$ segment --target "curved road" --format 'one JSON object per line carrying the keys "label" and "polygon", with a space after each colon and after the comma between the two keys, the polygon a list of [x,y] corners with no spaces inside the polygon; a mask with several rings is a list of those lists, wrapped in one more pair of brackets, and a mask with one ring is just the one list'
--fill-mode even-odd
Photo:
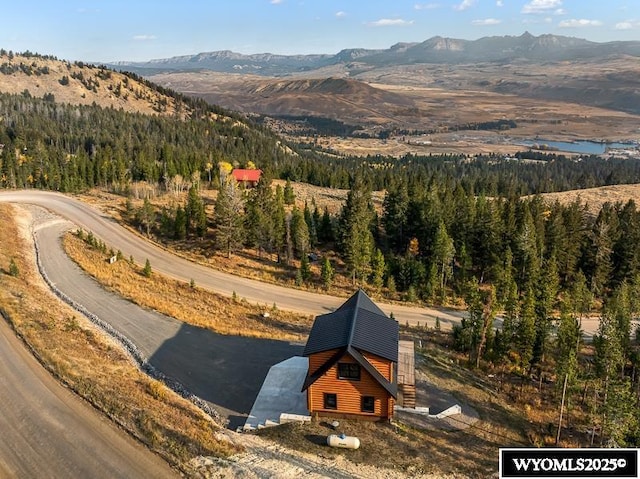
{"label": "curved road", "polygon": [[35,236],[41,252],[42,267],[55,287],[104,321],[108,323],[134,343],[151,364],[166,375],[178,381],[190,391],[204,400],[229,419],[231,428],[244,420],[240,417],[249,413],[267,372],[272,365],[290,357],[302,353],[302,345],[284,341],[221,335],[204,328],[195,327],[159,313],[142,308],[116,294],[106,290],[92,278],[88,276],[65,254],[59,238],[71,225],[54,221],[37,226]]}
{"label": "curved road", "polygon": [[[292,289],[236,276],[196,264],[162,249],[125,229],[109,216],[78,200],[58,193],[33,190],[16,191],[0,192],[0,201],[33,204],[43,207],[69,220],[82,228],[92,232],[115,249],[120,249],[127,258],[131,254],[137,263],[143,264],[148,257],[154,270],[176,279],[188,282],[192,279],[201,287],[229,296],[235,293],[251,302],[264,304],[270,306],[274,303],[281,309],[316,315],[334,310],[346,299]],[[424,324],[434,325],[435,318],[439,316],[442,327],[446,328],[459,322],[464,313],[456,311],[383,304],[378,304],[388,315],[391,311],[401,324]]]}
{"label": "curved road", "polygon": [[167,464],[120,430],[90,406],[58,383],[37,361],[17,338],[4,319],[0,316],[0,399],[2,405],[0,415],[0,478],[140,478],[179,477]]}
{"label": "curved road", "polygon": [[[83,228],[91,231],[111,246],[122,251],[126,256],[132,255],[136,261],[142,265],[148,257],[154,269],[168,276],[187,282],[192,279],[201,287],[229,296],[234,292],[249,301],[270,306],[274,303],[281,309],[316,315],[332,311],[345,301],[341,298],[298,290],[240,277],[214,270],[179,257],[149,242],[120,226],[114,219],[90,206],[75,199],[58,193],[33,190],[16,191],[0,192],[0,201],[35,204],[44,207]],[[440,319],[441,326],[445,329],[459,323],[465,312],[440,308],[414,307],[377,303],[388,315],[392,312],[400,324],[423,325],[434,326],[436,316]],[[588,338],[597,332],[599,322],[597,318],[589,318],[582,321],[582,328]]]}

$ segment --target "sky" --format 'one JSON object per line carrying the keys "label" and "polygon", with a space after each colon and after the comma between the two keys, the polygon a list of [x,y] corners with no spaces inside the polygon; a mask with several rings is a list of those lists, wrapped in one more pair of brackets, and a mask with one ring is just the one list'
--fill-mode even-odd
{"label": "sky", "polygon": [[599,42],[619,40],[640,40],[640,0],[276,0],[63,0],[11,0],[3,3],[0,31],[0,48],[17,52],[29,51],[56,56],[61,59],[96,62],[139,61],[220,50],[230,50],[244,54],[259,53],[289,54],[336,53],[345,48],[387,48],[398,42],[420,42],[437,35],[471,40],[494,35],[520,35],[526,31],[534,35],[553,34],[577,37]]}

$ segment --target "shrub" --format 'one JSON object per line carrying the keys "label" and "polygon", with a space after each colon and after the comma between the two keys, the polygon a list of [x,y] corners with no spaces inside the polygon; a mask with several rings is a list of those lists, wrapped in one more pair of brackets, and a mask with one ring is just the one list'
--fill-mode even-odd
{"label": "shrub", "polygon": [[145,265],[142,271],[143,275],[148,278],[151,277],[152,273],[152,270],[151,265],[149,259],[146,259]]}
{"label": "shrub", "polygon": [[19,270],[14,258],[11,258],[9,268],[9,275],[13,276],[14,277],[18,277],[19,275]]}

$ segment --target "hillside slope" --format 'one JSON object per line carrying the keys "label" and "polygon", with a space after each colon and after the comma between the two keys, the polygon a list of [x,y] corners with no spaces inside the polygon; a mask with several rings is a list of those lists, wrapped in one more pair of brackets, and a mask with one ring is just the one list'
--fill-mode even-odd
{"label": "hillside slope", "polygon": [[71,63],[46,56],[27,54],[13,54],[0,50],[0,92],[12,94],[21,94],[63,103],[98,106],[148,114],[158,114],[184,117],[191,113],[190,107],[182,101],[155,88],[147,82],[109,69],[103,66],[96,66],[80,62]]}
{"label": "hillside slope", "polygon": [[414,107],[414,101],[407,96],[375,87],[363,82],[346,78],[303,78],[269,79],[252,75],[225,75],[212,72],[190,73],[176,73],[158,74],[150,78],[155,82],[188,94],[200,97],[212,104],[221,104],[228,108],[245,112],[279,116],[306,115],[336,119],[357,125],[373,123],[381,124],[398,123],[397,112]]}

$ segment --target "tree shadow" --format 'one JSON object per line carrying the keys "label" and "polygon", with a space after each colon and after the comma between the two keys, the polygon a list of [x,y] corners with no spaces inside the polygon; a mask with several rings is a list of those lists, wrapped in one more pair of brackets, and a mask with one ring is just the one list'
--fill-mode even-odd
{"label": "tree shadow", "polygon": [[180,383],[192,393],[207,401],[223,415],[229,417],[248,414],[271,366],[291,357],[302,354],[303,346],[285,341],[221,335],[204,328],[183,324],[172,338],[165,340],[148,361],[166,375]]}

